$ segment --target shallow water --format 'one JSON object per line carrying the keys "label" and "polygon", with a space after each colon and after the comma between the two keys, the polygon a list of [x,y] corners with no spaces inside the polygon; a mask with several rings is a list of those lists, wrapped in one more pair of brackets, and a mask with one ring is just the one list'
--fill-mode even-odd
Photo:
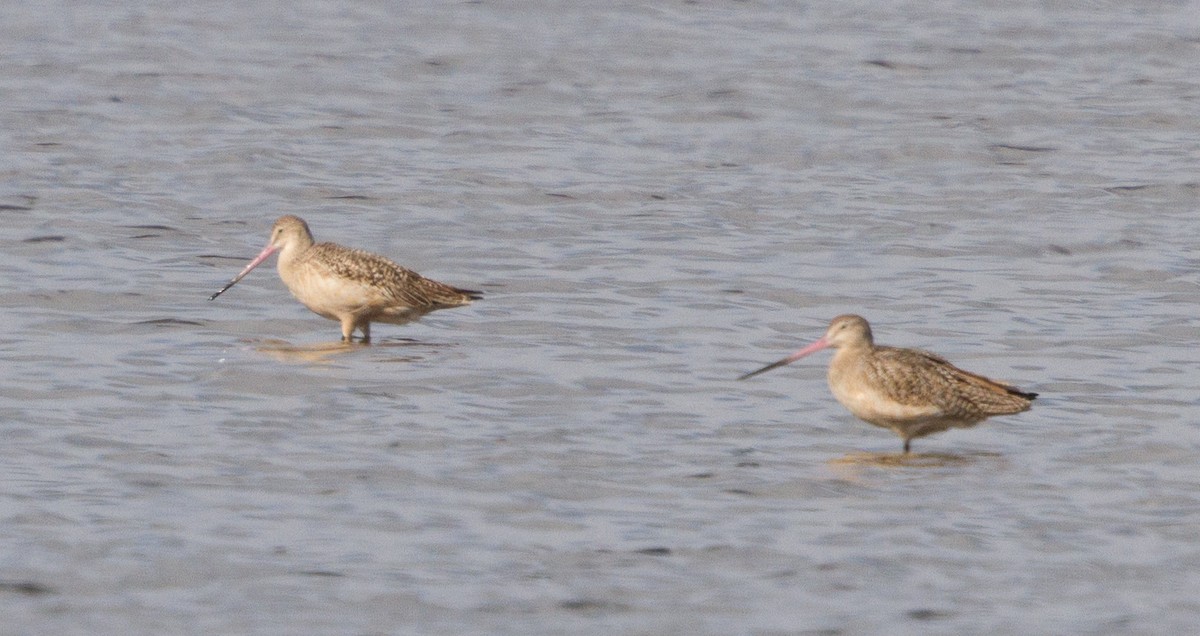
{"label": "shallow water", "polygon": [[[549,3],[332,3],[312,0],[282,4],[52,4],[0,7],[3,166],[0,413],[3,417],[0,606],[8,633],[660,633],[1187,633],[1199,624],[1200,417],[1197,306],[1199,24],[1189,3],[1097,7],[1092,3],[930,3],[892,8],[869,3],[683,3],[644,7]],[[868,316],[881,343],[933,349],[963,366],[1042,394],[1031,412],[914,442],[918,457],[897,461],[898,438],[851,418],[827,392],[822,355],[741,383],[733,379],[818,337],[831,316],[851,311]],[[377,251],[440,281],[486,291],[487,299],[404,326],[376,325],[373,346],[337,345],[338,327],[298,305],[265,267],[212,303],[205,300],[261,248],[274,217],[286,212],[306,217],[317,237]]]}

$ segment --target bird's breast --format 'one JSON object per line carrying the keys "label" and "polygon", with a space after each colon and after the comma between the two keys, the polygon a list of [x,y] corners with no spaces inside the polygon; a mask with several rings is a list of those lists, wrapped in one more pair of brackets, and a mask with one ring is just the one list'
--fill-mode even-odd
{"label": "bird's breast", "polygon": [[303,304],[314,312],[328,317],[349,313],[357,313],[378,303],[381,293],[360,281],[336,275],[325,268],[303,263],[297,263],[287,268],[281,267],[279,271],[281,278],[292,294]]}
{"label": "bird's breast", "polygon": [[859,419],[887,428],[896,424],[938,417],[942,410],[932,402],[916,401],[899,402],[894,396],[897,392],[887,390],[887,377],[871,372],[870,366],[852,358],[844,358],[840,360],[836,358],[830,365],[828,378],[830,389],[837,401]]}

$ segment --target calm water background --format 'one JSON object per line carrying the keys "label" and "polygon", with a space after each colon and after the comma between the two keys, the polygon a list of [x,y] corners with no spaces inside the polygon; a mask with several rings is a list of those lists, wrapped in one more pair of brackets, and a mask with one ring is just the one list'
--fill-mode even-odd
{"label": "calm water background", "polygon": [[[286,2],[7,3],[1,10],[0,351],[0,633],[387,634],[1186,633],[1200,627],[1200,323],[1200,213],[1200,8],[1194,3],[869,2],[407,3],[300,1]],[[899,438],[854,420],[831,397],[823,381],[827,354],[741,384],[732,379],[819,336],[830,317],[851,310],[870,318],[881,343],[931,348],[964,366],[1042,393],[1034,411],[916,442],[930,461],[887,467],[863,454],[898,451]],[[375,250],[441,281],[486,290],[487,300],[403,327],[378,325],[374,346],[330,350],[338,325],[306,312],[266,267],[212,304],[205,299],[263,245],[273,218],[286,212],[306,217],[318,238]]]}

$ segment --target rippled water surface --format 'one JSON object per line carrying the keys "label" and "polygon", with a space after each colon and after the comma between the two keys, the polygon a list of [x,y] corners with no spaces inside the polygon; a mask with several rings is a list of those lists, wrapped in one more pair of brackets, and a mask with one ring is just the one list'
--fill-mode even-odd
{"label": "rippled water surface", "polygon": [[[303,0],[286,3],[11,3],[0,9],[1,220],[0,337],[0,613],[5,633],[543,634],[1188,633],[1200,627],[1200,366],[1196,237],[1200,235],[1200,13],[1194,3],[852,2],[392,3]],[[733,379],[818,337],[833,315],[863,313],[883,343],[932,349],[963,366],[1042,394],[1031,412],[916,441],[918,456],[898,461],[899,438],[851,418],[824,386],[827,353],[742,383]],[[376,325],[372,346],[338,346],[338,326],[303,309],[265,266],[214,302],[206,299],[264,245],[272,220],[284,212],[306,217],[317,237],[383,253],[435,279],[487,292],[487,299],[404,326]]]}

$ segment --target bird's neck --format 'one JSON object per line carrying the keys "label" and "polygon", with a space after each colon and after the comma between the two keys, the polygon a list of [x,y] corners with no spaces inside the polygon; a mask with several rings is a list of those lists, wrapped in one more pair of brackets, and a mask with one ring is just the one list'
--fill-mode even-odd
{"label": "bird's neck", "polygon": [[286,243],[278,252],[278,266],[281,271],[286,269],[312,247],[314,243],[311,237],[300,237]]}
{"label": "bird's neck", "polygon": [[832,364],[844,363],[848,361],[863,359],[870,356],[874,348],[870,342],[862,341],[864,342],[855,342],[844,345],[838,347],[833,357]]}

